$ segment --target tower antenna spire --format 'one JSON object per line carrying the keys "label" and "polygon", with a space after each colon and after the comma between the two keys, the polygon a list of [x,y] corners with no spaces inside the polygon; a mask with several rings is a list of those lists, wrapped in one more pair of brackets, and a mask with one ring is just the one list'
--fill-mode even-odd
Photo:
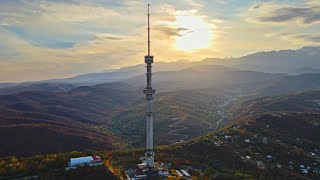
{"label": "tower antenna spire", "polygon": [[148,56],[150,56],[150,13],[149,9],[150,5],[148,3]]}
{"label": "tower antenna spire", "polygon": [[151,171],[154,167],[154,162],[153,141],[153,94],[155,94],[155,90],[152,87],[152,70],[153,56],[150,55],[150,20],[149,3],[148,5],[148,54],[149,55],[145,56],[145,61],[147,70],[146,74],[147,78],[147,86],[146,86],[143,91],[145,95],[146,93],[147,107],[147,137],[146,150],[147,148],[146,157],[146,167]]}

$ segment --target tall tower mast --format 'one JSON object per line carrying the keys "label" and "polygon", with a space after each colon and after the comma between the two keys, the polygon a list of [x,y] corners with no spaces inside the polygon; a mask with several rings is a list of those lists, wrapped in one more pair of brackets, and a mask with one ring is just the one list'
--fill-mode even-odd
{"label": "tall tower mast", "polygon": [[150,20],[149,3],[148,5],[148,54],[149,55],[145,56],[145,60],[147,71],[146,75],[147,79],[147,84],[146,89],[145,87],[143,91],[145,95],[146,93],[147,109],[147,120],[146,118],[147,124],[147,135],[146,154],[146,167],[150,170],[154,168],[154,162],[153,141],[153,110],[152,106],[153,100],[153,95],[155,91],[152,87],[152,82],[151,84],[152,78],[152,70],[153,56],[150,55]]}

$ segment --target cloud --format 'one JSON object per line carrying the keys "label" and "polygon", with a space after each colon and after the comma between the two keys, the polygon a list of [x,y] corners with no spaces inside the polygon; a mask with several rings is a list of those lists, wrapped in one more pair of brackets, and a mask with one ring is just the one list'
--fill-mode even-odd
{"label": "cloud", "polygon": [[171,36],[175,37],[178,36],[182,36],[182,34],[181,33],[186,31],[189,29],[180,27],[175,28],[177,27],[172,27],[165,25],[159,25],[154,28],[154,29],[163,33],[167,35],[167,36]]}
{"label": "cloud", "polygon": [[319,45],[320,43],[320,34],[318,33],[311,34],[299,33],[281,32],[278,32],[274,33],[270,33],[265,35],[265,37],[270,38],[276,38],[285,40],[295,44],[300,44],[301,46],[314,45]]}
{"label": "cloud", "polygon": [[[0,23],[27,41],[32,42],[41,46],[54,47],[71,47],[72,43],[77,43],[85,41],[89,41],[95,38],[96,33],[100,33],[105,32],[115,34],[135,34],[135,28],[131,28],[141,26],[142,18],[141,13],[131,13],[131,8],[117,10],[115,9],[102,7],[80,1],[78,3],[74,3],[59,1],[32,0],[32,1],[21,0],[16,4],[1,4],[0,11]],[[125,14],[132,14],[129,19]],[[56,42],[53,45],[47,42]],[[20,31],[13,31],[16,29]]]}
{"label": "cloud", "polygon": [[292,7],[290,8],[282,8],[274,10],[269,15],[258,17],[259,22],[278,22],[276,23],[286,22],[294,20],[298,20],[300,22],[304,24],[318,23],[320,20],[320,8],[311,7],[305,8]]}
{"label": "cloud", "polygon": [[260,8],[260,4],[257,4],[253,6],[252,5],[251,9],[256,9]]}
{"label": "cloud", "polygon": [[125,38],[123,36],[110,34],[100,34],[96,35],[97,40],[98,39],[113,40],[122,40]]}
{"label": "cloud", "polygon": [[299,4],[289,4],[291,5],[281,3],[269,2],[264,3],[256,4],[250,7],[248,12],[246,14],[248,22],[263,23],[291,23],[291,22],[303,25],[306,25],[320,23],[320,4],[316,3],[313,1],[309,1],[309,3],[307,2]]}
{"label": "cloud", "polygon": [[[76,75],[143,63],[143,57],[146,53],[147,40],[146,27],[146,3],[151,2],[151,38],[152,44],[151,51],[158,61],[173,61],[179,59],[199,60],[212,56],[236,56],[246,54],[250,52],[267,48],[279,49],[284,47],[291,48],[293,44],[303,45],[318,41],[316,33],[317,28],[312,26],[302,26],[298,28],[309,28],[307,32],[301,31],[292,32],[288,34],[296,34],[301,36],[291,37],[290,43],[282,38],[277,37],[269,38],[263,38],[264,33],[277,32],[279,30],[269,26],[253,26],[242,21],[235,13],[251,7],[246,16],[255,22],[273,24],[297,22],[301,24],[316,24],[317,12],[312,10],[320,6],[319,0],[310,0],[305,5],[293,3],[270,3],[252,4],[252,1],[224,0],[211,1],[205,0],[121,0],[0,0],[0,66],[2,70],[0,74],[0,81],[18,81],[68,77]],[[179,50],[175,47],[177,40],[184,38],[191,41],[185,44],[195,44],[189,34],[198,33],[201,37],[205,31],[213,36],[211,42],[206,48],[192,52]],[[276,11],[286,15],[294,13],[284,8],[310,8],[307,10],[300,10],[300,14],[285,19],[279,20],[273,16]],[[263,17],[269,17],[270,19],[258,19]],[[310,13],[314,13],[314,17],[310,17]],[[271,22],[262,22],[262,20]],[[293,42],[295,38],[297,43]]]}
{"label": "cloud", "polygon": [[293,35],[289,37],[296,40],[298,40],[311,43],[318,43],[319,45],[320,41],[320,35],[316,35],[304,34],[301,34],[297,35]]}
{"label": "cloud", "polygon": [[[0,81],[15,81],[36,80],[52,78],[70,77],[70,76],[143,63],[143,58],[146,53],[147,42],[146,25],[146,1],[136,0],[129,1],[125,0],[114,1],[110,0],[13,0],[2,0],[0,8],[0,56],[1,66],[10,67],[2,70]],[[216,18],[210,18],[200,9],[204,8],[202,0],[153,0],[151,4],[151,38],[152,44],[151,51],[158,61],[174,61],[178,59],[202,59],[206,57],[205,51],[192,52],[178,51],[174,47],[177,37],[198,31],[214,28],[210,26],[203,26],[203,24],[216,24]],[[180,20],[195,17],[201,22],[195,21],[193,28],[182,26],[189,23]],[[182,22],[177,24],[177,18]],[[165,48],[166,53],[162,53]]]}

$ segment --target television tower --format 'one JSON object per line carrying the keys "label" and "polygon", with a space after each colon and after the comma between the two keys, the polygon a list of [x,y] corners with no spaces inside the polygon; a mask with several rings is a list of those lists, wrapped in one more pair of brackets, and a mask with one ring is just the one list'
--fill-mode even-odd
{"label": "television tower", "polygon": [[148,170],[152,170],[154,167],[154,162],[153,141],[153,110],[152,106],[153,100],[153,94],[155,94],[155,90],[152,87],[152,82],[151,84],[152,78],[152,70],[153,56],[150,55],[150,22],[149,3],[148,5],[148,55],[145,56],[145,60],[147,71],[146,75],[147,77],[147,84],[146,89],[145,87],[143,91],[145,95],[146,93],[147,107],[147,120],[146,118],[147,124],[147,135],[146,154],[145,152],[146,158],[146,166]]}

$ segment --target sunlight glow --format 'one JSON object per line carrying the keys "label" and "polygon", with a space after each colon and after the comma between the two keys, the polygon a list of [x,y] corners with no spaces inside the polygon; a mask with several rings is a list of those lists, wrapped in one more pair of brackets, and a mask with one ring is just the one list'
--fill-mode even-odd
{"label": "sunlight glow", "polygon": [[179,27],[187,29],[187,30],[181,32],[181,36],[176,37],[176,39],[175,48],[178,49],[188,51],[196,50],[200,49],[207,48],[211,45],[210,44],[212,37],[213,32],[212,31],[212,25],[204,21],[204,20],[201,16],[185,15],[177,15],[175,24]]}

